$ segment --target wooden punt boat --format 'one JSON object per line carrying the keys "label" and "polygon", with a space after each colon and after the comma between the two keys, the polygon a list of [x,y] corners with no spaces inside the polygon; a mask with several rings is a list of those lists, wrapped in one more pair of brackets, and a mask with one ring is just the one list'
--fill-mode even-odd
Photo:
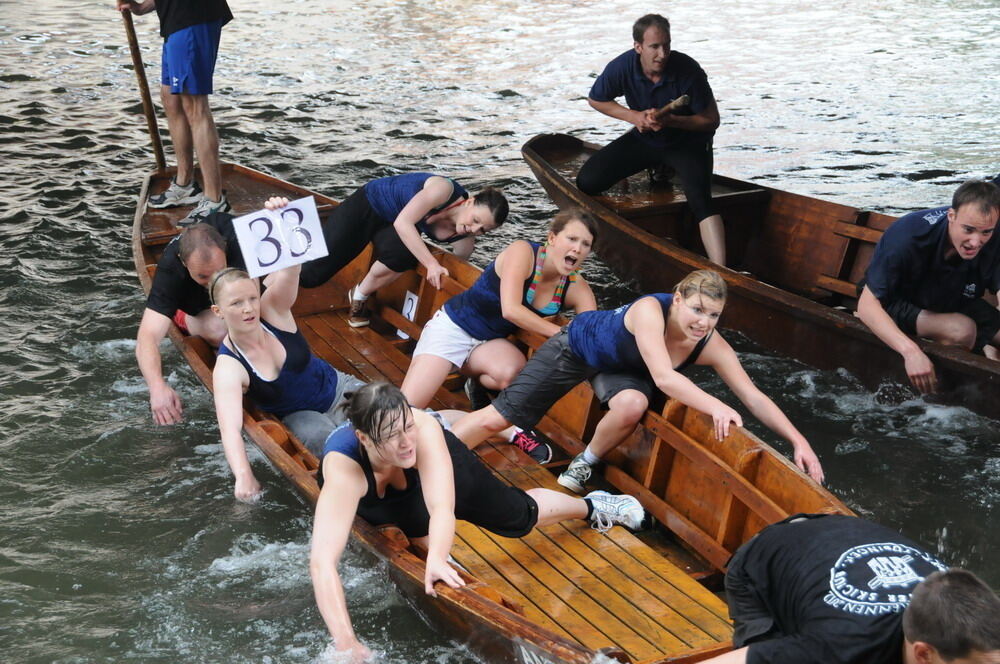
{"label": "wooden punt boat", "polygon": [[[852,314],[856,304],[856,284],[863,276],[877,241],[893,217],[717,175],[713,176],[712,195],[726,223],[728,261],[733,269],[720,269],[731,291],[722,323],[762,345],[821,369],[845,368],[873,390],[888,381],[909,385],[901,358],[878,339]],[[558,207],[579,206],[592,212],[602,225],[597,254],[623,277],[636,280],[644,292],[668,292],[685,275],[694,269],[719,267],[707,261],[679,183],[652,183],[645,173],[631,177],[602,196],[590,197],[577,189],[574,181],[582,163],[600,147],[565,134],[544,134],[528,140],[521,153],[542,186]],[[996,418],[1000,399],[1000,363],[955,347],[921,342],[938,373],[943,392],[935,398]]]}
{"label": "wooden punt boat", "polygon": [[[623,662],[697,662],[730,649],[731,630],[726,606],[717,593],[730,553],[765,525],[800,511],[850,513],[847,507],[753,435],[739,429],[722,444],[712,439],[710,419],[671,401],[648,413],[634,436],[611,457],[605,478],[611,489],[636,494],[658,523],[637,535],[618,527],[600,535],[581,520],[544,528],[518,540],[500,538],[469,524],[459,524],[453,555],[468,572],[463,590],[441,589],[436,600],[423,594],[423,553],[393,527],[376,528],[357,518],[352,533],[365,547],[387,561],[388,572],[403,593],[431,623],[493,662],[585,664],[600,653]],[[353,329],[347,325],[345,289],[358,280],[371,262],[370,248],[324,287],[301,291],[294,314],[315,352],[335,366],[369,380],[401,381],[409,362],[408,354],[425,321],[446,298],[470,285],[480,270],[445,253],[438,256],[453,275],[438,292],[417,273],[408,274],[379,295],[371,328]],[[519,487],[557,487],[554,478],[590,434],[598,414],[590,389],[583,384],[557,404],[539,427],[556,442],[563,459],[542,468],[510,445],[482,445],[479,456],[500,476]],[[320,493],[315,478],[318,461],[277,421],[246,404],[243,423],[248,436],[311,504]],[[138,276],[147,293],[161,249],[177,231],[174,224],[183,212],[146,209],[146,197],[165,189],[173,172],[159,171],[145,178],[135,215],[133,249]],[[222,168],[226,187],[236,211],[253,211],[267,195],[303,196],[311,192],[255,171],[228,163]],[[210,390],[214,351],[203,341],[172,328],[169,336],[199,378]],[[468,407],[455,376],[438,392],[434,407]],[[413,322],[400,314],[407,290],[419,296]],[[520,341],[535,348],[542,338],[525,334]],[[335,201],[315,193],[321,212]],[[409,340],[400,339],[397,328],[411,335]]]}

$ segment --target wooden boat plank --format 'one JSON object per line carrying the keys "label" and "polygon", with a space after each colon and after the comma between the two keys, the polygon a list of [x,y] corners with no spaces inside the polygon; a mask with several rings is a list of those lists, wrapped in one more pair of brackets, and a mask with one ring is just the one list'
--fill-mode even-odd
{"label": "wooden boat plank", "polygon": [[[620,612],[624,609],[624,602],[616,601],[615,595],[603,594],[599,600],[588,594],[581,586],[590,575],[563,556],[559,560],[550,561],[527,543],[530,536],[514,539],[506,538],[484,531],[485,535],[534,577],[535,583],[542,586],[570,605],[595,628],[599,629],[634,659],[643,659],[664,653],[650,638],[650,634],[642,632],[631,620],[626,620]],[[563,565],[558,567],[554,563]]]}
{"label": "wooden boat plank", "polygon": [[[457,531],[452,550],[452,556],[468,571],[519,604],[524,615],[533,621],[553,631],[569,638],[573,637],[541,610],[519,590],[512,585],[487,562],[477,551],[467,544],[459,532]],[[476,528],[470,524],[468,528]]]}
{"label": "wooden boat plank", "polygon": [[[682,570],[667,563],[654,571],[639,561],[658,555],[632,555],[633,550],[649,551],[648,545],[629,532],[615,527],[605,534],[600,534],[588,527],[571,522],[542,528],[542,532],[562,549],[562,553],[549,551],[553,559],[564,555],[582,563],[587,573],[600,576],[622,596],[637,604],[648,615],[688,645],[702,645],[710,641],[730,638],[731,631],[725,606],[715,596]],[[481,456],[496,473],[514,485],[526,490],[535,487],[560,490],[553,476],[539,465],[521,465],[512,460],[504,445],[500,445],[491,450],[482,452]]]}
{"label": "wooden boat plank", "polygon": [[603,629],[603,624],[596,630],[593,622],[582,616],[574,605],[566,601],[550,590],[516,559],[512,557],[481,529],[466,523],[459,523],[458,530],[463,540],[481,554],[504,579],[521,590],[524,596],[564,630],[586,647],[594,650],[612,645],[621,647]]}

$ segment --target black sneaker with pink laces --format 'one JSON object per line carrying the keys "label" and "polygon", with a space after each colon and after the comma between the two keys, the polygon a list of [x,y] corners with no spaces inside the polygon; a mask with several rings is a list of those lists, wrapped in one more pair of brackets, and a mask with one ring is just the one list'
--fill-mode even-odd
{"label": "black sneaker with pink laces", "polygon": [[519,448],[539,464],[545,464],[551,461],[553,455],[551,447],[545,442],[539,439],[539,434],[529,430],[521,430],[516,433],[511,443]]}

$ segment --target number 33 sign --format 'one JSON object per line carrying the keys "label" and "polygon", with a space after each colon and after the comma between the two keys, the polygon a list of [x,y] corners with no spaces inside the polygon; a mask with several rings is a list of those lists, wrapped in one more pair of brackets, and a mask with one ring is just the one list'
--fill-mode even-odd
{"label": "number 33 sign", "polygon": [[283,208],[276,210],[263,210],[234,219],[233,224],[248,272],[253,277],[259,277],[284,268],[326,256],[328,253],[313,196],[309,196],[292,202]]}

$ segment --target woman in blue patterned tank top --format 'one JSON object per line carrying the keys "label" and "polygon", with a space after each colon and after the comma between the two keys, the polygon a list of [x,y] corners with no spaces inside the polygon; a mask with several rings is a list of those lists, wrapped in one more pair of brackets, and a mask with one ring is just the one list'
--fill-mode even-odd
{"label": "woman in blue patterned tank top", "polygon": [[[560,212],[551,223],[545,246],[519,239],[503,250],[468,290],[448,300],[423,329],[401,389],[413,407],[426,407],[449,373],[457,369],[468,377],[468,392],[479,386],[495,391],[504,389],[522,369],[526,361],[525,355],[506,338],[521,328],[550,338],[561,328],[545,318],[567,309],[582,312],[596,310],[596,301],[587,281],[577,273],[592,249],[597,229],[596,220],[586,211],[576,209]],[[474,409],[486,404],[473,404]]]}

